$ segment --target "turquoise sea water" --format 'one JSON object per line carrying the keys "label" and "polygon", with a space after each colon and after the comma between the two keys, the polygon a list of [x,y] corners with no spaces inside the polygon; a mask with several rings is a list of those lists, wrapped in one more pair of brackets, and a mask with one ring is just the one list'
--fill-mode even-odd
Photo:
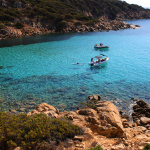
{"label": "turquoise sea water", "polygon": [[[29,105],[29,102],[35,105],[45,102],[54,106],[62,110],[75,110],[80,102],[85,102],[88,95],[99,94],[105,99],[115,103],[119,108],[128,111],[132,103],[131,99],[132,97],[150,102],[150,24],[150,20],[135,20],[133,21],[127,21],[127,22],[140,25],[142,28],[134,29],[129,29],[116,31],[102,32],[76,33],[56,34],[22,38],[18,39],[12,39],[0,41],[0,66],[4,66],[0,70],[0,109],[2,110],[17,109],[24,106]],[[88,64],[90,58],[103,53],[109,57],[107,64],[101,67],[91,68]],[[109,45],[110,49],[100,50],[95,50],[93,45],[101,43],[105,45]],[[82,65],[75,65],[72,63],[82,63]],[[20,105],[15,105],[18,101]],[[27,108],[26,111],[30,111]]]}

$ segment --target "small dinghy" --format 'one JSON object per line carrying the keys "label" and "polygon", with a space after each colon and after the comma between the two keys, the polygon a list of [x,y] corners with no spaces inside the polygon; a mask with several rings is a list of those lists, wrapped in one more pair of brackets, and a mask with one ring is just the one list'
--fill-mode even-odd
{"label": "small dinghy", "polygon": [[100,44],[101,45],[95,44],[94,48],[98,49],[105,48],[109,48],[109,46],[103,46],[103,44],[101,42]]}
{"label": "small dinghy", "polygon": [[[100,56],[96,56],[93,58],[91,58],[91,62],[89,62],[89,64],[92,68],[93,67],[99,66],[105,63],[109,60],[109,57],[105,56],[107,55],[100,54]],[[95,61],[92,59],[97,59]]]}

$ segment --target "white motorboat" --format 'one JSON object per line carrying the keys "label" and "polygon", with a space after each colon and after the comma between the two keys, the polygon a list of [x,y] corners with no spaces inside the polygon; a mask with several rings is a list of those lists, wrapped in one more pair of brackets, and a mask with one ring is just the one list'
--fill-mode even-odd
{"label": "white motorboat", "polygon": [[[92,68],[93,67],[99,66],[105,63],[109,60],[109,57],[105,55],[101,54],[99,55],[101,56],[96,56],[93,58],[91,58],[91,62],[89,62],[89,64]],[[96,59],[95,61],[93,60]]]}

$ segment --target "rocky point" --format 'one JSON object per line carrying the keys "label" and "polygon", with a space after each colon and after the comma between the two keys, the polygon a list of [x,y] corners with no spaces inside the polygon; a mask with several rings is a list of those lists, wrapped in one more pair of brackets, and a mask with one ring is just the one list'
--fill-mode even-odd
{"label": "rocky point", "polygon": [[146,103],[146,102],[142,100],[138,100],[136,105],[133,107],[133,111],[132,115],[133,117],[133,121],[129,121],[129,120],[123,117],[122,113],[120,114],[116,106],[112,103],[108,101],[102,101],[100,95],[90,95],[88,97],[90,101],[96,101],[94,109],[86,107],[75,111],[66,112],[68,111],[61,112],[57,109],[50,105],[43,103],[37,106],[36,109],[28,113],[28,115],[33,115],[39,113],[43,113],[52,118],[61,118],[59,119],[67,118],[72,124],[77,125],[82,128],[84,132],[83,135],[76,135],[73,140],[69,140],[67,146],[64,145],[63,150],[87,150],[92,147],[94,147],[98,145],[102,145],[103,150],[142,150],[147,143],[150,143],[150,105]]}

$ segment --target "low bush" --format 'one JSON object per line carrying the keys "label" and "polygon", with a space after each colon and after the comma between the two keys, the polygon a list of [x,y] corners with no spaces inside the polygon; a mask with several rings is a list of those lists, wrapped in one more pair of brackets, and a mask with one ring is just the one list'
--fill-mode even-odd
{"label": "low bush", "polygon": [[[5,25],[4,24],[0,24],[0,29],[4,29],[5,28]],[[1,66],[0,66],[1,67]],[[0,68],[1,69],[1,68]]]}
{"label": "low bush", "polygon": [[14,19],[14,17],[8,14],[1,13],[0,16],[0,20],[3,21],[13,21]]}
{"label": "low bush", "polygon": [[99,145],[95,147],[90,149],[91,150],[103,150],[101,146]]}
{"label": "low bush", "polygon": [[18,29],[19,29],[23,28],[23,24],[19,22],[15,23],[12,25],[17,28]]}
{"label": "low bush", "polygon": [[73,19],[75,18],[71,15],[67,14],[65,15],[65,19]]}
{"label": "low bush", "polygon": [[[22,114],[12,115],[8,113],[2,112],[0,112],[0,144],[1,150],[12,149],[13,149],[18,146],[21,147],[26,150],[35,149],[38,143],[41,143],[45,141],[55,141],[58,145],[59,141],[65,140],[67,138],[73,138],[76,134],[80,134],[81,133],[81,129],[77,126],[71,124],[67,121],[65,120],[55,119],[51,119],[47,117],[47,116],[43,114],[39,114],[31,116],[27,116],[26,114]],[[51,145],[50,143],[46,145]]]}
{"label": "low bush", "polygon": [[91,17],[82,15],[79,15],[75,18],[78,20],[83,21],[88,21],[92,19]]}
{"label": "low bush", "polygon": [[146,144],[146,145],[143,150],[150,150],[150,143]]}
{"label": "low bush", "polygon": [[67,22],[64,20],[61,21],[56,24],[56,30],[59,31],[66,28],[67,26]]}
{"label": "low bush", "polygon": [[95,20],[90,20],[85,24],[88,25],[93,25],[99,22],[99,20],[97,19],[93,19]]}

